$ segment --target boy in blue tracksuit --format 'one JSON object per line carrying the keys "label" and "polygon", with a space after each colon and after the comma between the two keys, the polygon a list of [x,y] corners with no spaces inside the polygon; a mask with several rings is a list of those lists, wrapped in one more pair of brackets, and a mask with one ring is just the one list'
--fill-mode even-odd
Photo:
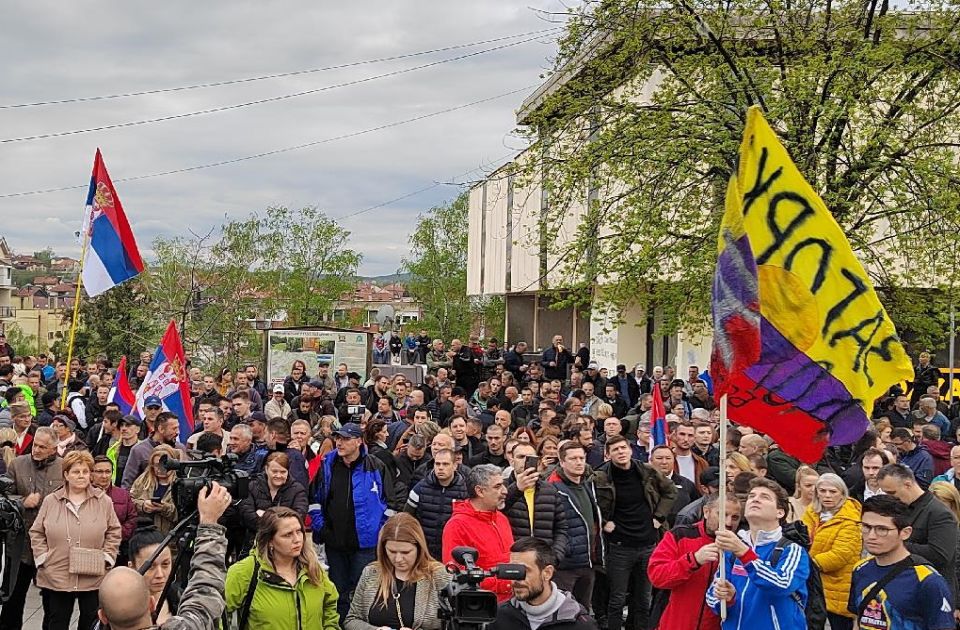
{"label": "boy in blue tracksuit", "polygon": [[768,562],[782,536],[780,522],[787,512],[789,504],[785,491],[774,481],[764,478],[753,479],[743,513],[751,529],[740,536],[727,530],[716,532],[716,544],[725,554],[726,580],[721,580],[718,575],[706,595],[707,604],[719,615],[721,599],[727,601],[727,619],[722,625],[723,630],[806,630],[807,626],[804,611],[807,599],[806,583],[809,573],[809,558],[806,550],[794,543],[786,543],[775,565]]}

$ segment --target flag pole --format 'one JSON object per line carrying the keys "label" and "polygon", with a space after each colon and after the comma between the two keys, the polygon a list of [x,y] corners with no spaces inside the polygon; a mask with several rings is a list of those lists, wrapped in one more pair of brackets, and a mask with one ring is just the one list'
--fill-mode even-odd
{"label": "flag pole", "polygon": [[61,396],[60,408],[65,410],[71,376],[70,367],[72,361],[73,355],[75,337],[79,316],[79,307],[81,295],[83,265],[85,261],[85,256],[89,240],[89,224],[85,220],[83,226],[83,236],[75,296],[71,326],[69,336],[67,362],[66,368],[65,381]]}
{"label": "flag pole", "polygon": [[[727,394],[722,394],[720,401],[719,442],[719,521],[718,530],[725,530],[726,516],[727,479],[725,462],[727,445],[727,410],[728,401]],[[722,551],[718,565],[719,576],[720,580],[726,580],[725,558]],[[727,620],[727,605],[726,600],[720,599],[720,616],[722,621]]]}

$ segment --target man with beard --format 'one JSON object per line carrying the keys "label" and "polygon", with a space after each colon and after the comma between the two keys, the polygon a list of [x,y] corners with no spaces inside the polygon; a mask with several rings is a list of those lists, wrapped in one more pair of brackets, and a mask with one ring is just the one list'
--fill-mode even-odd
{"label": "man with beard", "polygon": [[491,630],[501,630],[531,629],[549,625],[550,630],[596,630],[597,624],[571,594],[561,590],[552,582],[557,561],[550,545],[534,537],[525,537],[516,541],[510,548],[510,562],[524,566],[525,578],[511,582],[513,597],[499,607],[495,621],[487,627]]}

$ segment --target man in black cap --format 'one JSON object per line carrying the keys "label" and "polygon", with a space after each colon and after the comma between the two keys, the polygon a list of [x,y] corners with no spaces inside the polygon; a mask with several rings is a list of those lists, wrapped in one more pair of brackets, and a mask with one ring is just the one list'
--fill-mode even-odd
{"label": "man in black cap", "polygon": [[254,449],[259,450],[267,447],[267,417],[261,412],[253,412],[249,417],[246,422],[251,428]]}
{"label": "man in black cap", "polygon": [[[380,459],[369,455],[363,441],[360,426],[355,423],[347,423],[334,433],[336,450],[325,457],[315,480],[315,490],[309,510],[315,542],[325,543],[330,577],[340,594],[337,607],[342,622],[349,610],[352,593],[365,566],[376,559],[376,549],[380,531],[388,516],[388,511],[395,511],[403,507],[396,504],[393,479]],[[354,492],[354,488],[362,488],[364,492]]]}
{"label": "man in black cap", "polygon": [[106,455],[113,463],[114,478],[113,485],[120,487],[124,471],[132,449],[139,443],[139,433],[142,421],[139,417],[132,415],[124,415],[117,422],[119,434],[119,439],[108,447]]}

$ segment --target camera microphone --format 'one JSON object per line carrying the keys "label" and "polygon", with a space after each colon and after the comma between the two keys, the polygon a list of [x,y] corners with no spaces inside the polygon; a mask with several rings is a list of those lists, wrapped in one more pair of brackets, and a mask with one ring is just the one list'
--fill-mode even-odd
{"label": "camera microphone", "polygon": [[181,462],[174,458],[172,458],[167,455],[162,455],[159,461],[160,465],[167,471],[179,471],[181,468]]}
{"label": "camera microphone", "polygon": [[453,560],[460,565],[469,568],[477,563],[478,553],[477,549],[466,546],[458,546],[453,549],[451,553]]}

